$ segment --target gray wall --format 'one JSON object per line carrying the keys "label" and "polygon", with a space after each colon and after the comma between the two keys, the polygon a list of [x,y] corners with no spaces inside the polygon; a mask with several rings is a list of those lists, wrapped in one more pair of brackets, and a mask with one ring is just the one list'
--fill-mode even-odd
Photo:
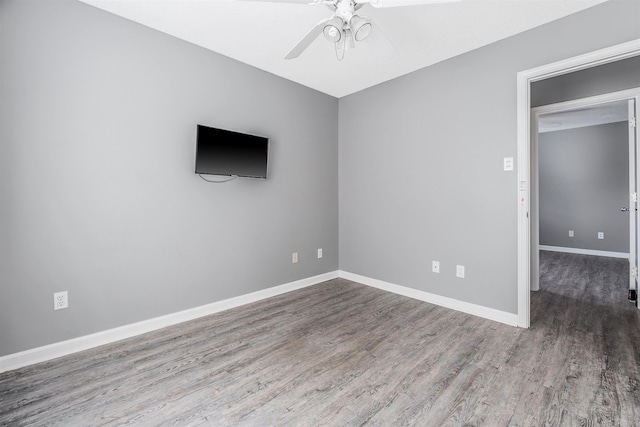
{"label": "gray wall", "polygon": [[[621,206],[629,206],[628,158],[629,154],[627,121],[552,132],[541,133],[538,140],[539,170],[539,192],[540,244],[554,246],[629,253],[629,214],[620,212]],[[604,232],[605,240],[597,239],[597,232]],[[568,230],[574,230],[575,236],[570,238]]]}
{"label": "gray wall", "polygon": [[[640,55],[622,60],[542,80],[531,84],[531,106],[534,107],[556,103],[640,87]],[[640,21],[640,17],[636,18]]]}
{"label": "gray wall", "polygon": [[[340,266],[342,270],[512,313],[517,312],[517,172],[502,172],[503,157],[516,157],[516,76],[518,72],[634,39],[640,38],[640,1],[612,1],[344,98],[340,99],[340,205]],[[466,265],[466,279],[455,278],[455,264]],[[430,260],[441,261],[441,273],[430,272]]]}
{"label": "gray wall", "polygon": [[[1,1],[0,6],[0,284],[0,356],[182,310],[338,269],[338,133],[338,100],[75,1]],[[195,131],[197,122],[271,137],[270,176],[267,180],[238,179],[223,185],[206,183],[194,174]],[[53,312],[53,292],[69,290],[70,309]],[[291,252],[299,251],[300,263],[292,265]],[[324,258],[316,259],[316,248],[324,248]]]}

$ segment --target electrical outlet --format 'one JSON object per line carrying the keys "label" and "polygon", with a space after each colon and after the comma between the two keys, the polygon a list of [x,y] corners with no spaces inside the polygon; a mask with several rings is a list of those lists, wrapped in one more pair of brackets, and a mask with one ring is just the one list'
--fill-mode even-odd
{"label": "electrical outlet", "polygon": [[323,257],[323,252],[322,248],[319,248],[317,251],[317,258],[319,259]]}
{"label": "electrical outlet", "polygon": [[568,233],[569,237],[574,237],[574,230],[569,230]]}
{"label": "electrical outlet", "polygon": [[299,253],[296,252],[292,253],[292,263],[298,263],[298,254]]}
{"label": "electrical outlet", "polygon": [[440,265],[439,261],[432,261],[432,272],[435,273],[439,273],[440,271]]}
{"label": "electrical outlet", "polygon": [[62,291],[64,292],[60,292],[54,293],[54,310],[57,310],[64,309],[68,308],[68,292],[66,291]]}
{"label": "electrical outlet", "polygon": [[456,265],[456,277],[460,278],[464,278],[465,276],[465,267],[461,265]]}
{"label": "electrical outlet", "polygon": [[604,239],[604,232],[598,232],[597,234],[597,238],[600,239]]}
{"label": "electrical outlet", "polygon": [[503,160],[503,167],[504,171],[513,171],[514,169],[514,158],[512,157],[505,157]]}

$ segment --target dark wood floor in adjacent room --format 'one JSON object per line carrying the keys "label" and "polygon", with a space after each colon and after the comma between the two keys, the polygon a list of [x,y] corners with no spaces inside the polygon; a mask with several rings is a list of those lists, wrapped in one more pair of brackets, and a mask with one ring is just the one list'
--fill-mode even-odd
{"label": "dark wood floor in adjacent room", "polygon": [[626,300],[628,266],[625,260],[543,252],[541,256],[541,291],[532,294],[531,330],[519,329],[339,279],[147,334],[48,362],[0,374],[0,425],[59,425],[72,426],[125,425],[357,426],[361,425],[384,426],[416,425],[421,426],[556,426],[640,426],[640,312]]}

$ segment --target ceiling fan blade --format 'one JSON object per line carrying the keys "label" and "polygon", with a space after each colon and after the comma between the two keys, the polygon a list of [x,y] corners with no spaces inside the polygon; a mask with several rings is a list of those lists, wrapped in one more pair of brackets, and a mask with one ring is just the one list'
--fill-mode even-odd
{"label": "ceiling fan blade", "polygon": [[462,0],[356,0],[356,3],[368,3],[372,6],[378,8],[409,6],[422,5],[442,3],[447,3],[458,2]]}
{"label": "ceiling fan blade", "polygon": [[309,46],[323,31],[325,24],[333,18],[329,18],[321,21],[305,35],[303,39],[285,56],[285,59],[294,59],[298,57],[301,53],[309,47]]}
{"label": "ceiling fan blade", "polygon": [[260,2],[281,3],[300,4],[305,5],[309,4],[310,5],[319,4],[324,2],[324,0],[235,0],[238,1],[243,1]]}
{"label": "ceiling fan blade", "polygon": [[367,44],[371,44],[375,50],[383,56],[391,56],[397,52],[396,48],[391,41],[386,35],[379,25],[373,21],[371,21],[372,25],[372,29],[368,37],[364,40]]}

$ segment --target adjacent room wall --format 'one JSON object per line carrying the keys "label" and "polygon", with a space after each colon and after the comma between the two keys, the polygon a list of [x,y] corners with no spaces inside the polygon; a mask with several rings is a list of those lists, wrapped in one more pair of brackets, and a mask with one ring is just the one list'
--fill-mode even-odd
{"label": "adjacent room wall", "polygon": [[[503,172],[503,157],[516,157],[516,76],[518,72],[635,39],[640,38],[640,3],[633,1],[612,1],[341,99],[339,124],[340,128],[340,270],[511,313],[517,313],[517,177],[515,171]],[[456,264],[465,265],[466,279],[456,278]],[[440,273],[431,273],[431,260],[440,260]]]}
{"label": "adjacent room wall", "polygon": [[[538,136],[539,180],[539,191],[540,245],[625,253],[629,253],[629,214],[620,212],[620,207],[629,206],[628,158],[629,154],[627,121],[602,125],[542,133]],[[597,239],[597,232],[604,232],[605,240]],[[574,237],[569,237],[569,230],[574,230]]]}
{"label": "adjacent room wall", "polygon": [[640,56],[633,57],[578,71],[538,81],[531,84],[531,106],[535,107],[557,103],[640,87]]}
{"label": "adjacent room wall", "polygon": [[[1,1],[0,6],[0,284],[0,356],[148,319],[309,277],[338,269],[337,99],[330,97],[79,2],[77,1]],[[269,178],[265,180],[238,179],[226,184],[208,184],[194,174],[195,132],[198,123],[271,137]],[[53,292],[68,290],[70,309],[53,312]],[[291,264],[291,252],[298,251],[300,263]],[[323,248],[323,259],[316,259],[316,248]]]}

